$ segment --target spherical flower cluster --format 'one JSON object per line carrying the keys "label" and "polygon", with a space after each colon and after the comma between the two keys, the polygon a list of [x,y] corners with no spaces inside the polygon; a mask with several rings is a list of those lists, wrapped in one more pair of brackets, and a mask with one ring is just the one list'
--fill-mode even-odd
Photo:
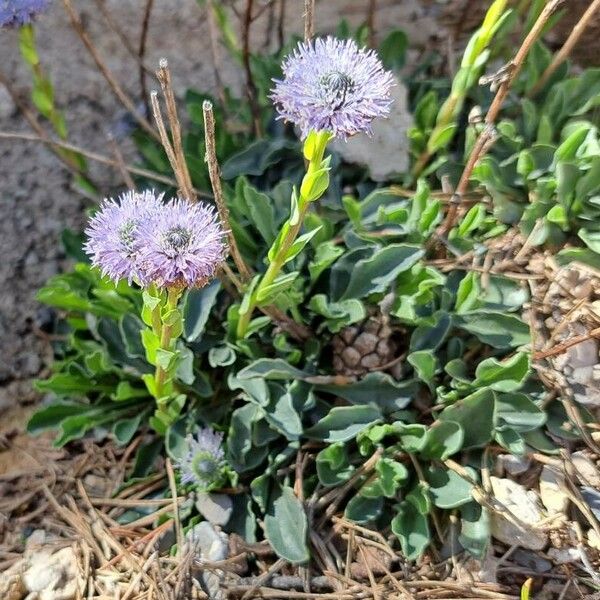
{"label": "spherical flower cluster", "polygon": [[222,448],[223,434],[207,428],[197,430],[196,436],[188,435],[186,439],[186,452],[176,463],[181,479],[181,484],[193,483],[199,491],[208,489],[219,480],[224,462],[224,452]]}
{"label": "spherical flower cluster", "polygon": [[336,137],[343,139],[360,132],[371,133],[371,123],[375,118],[388,115],[391,102],[390,91],[395,82],[392,73],[385,70],[374,50],[360,49],[354,41],[328,37],[314,42],[300,43],[298,47],[283,63],[284,80],[276,80],[271,96],[282,118],[299,126],[304,139],[310,131],[329,131]]}
{"label": "spherical flower cluster", "polygon": [[47,9],[48,5],[50,4],[50,0],[0,0],[0,27],[20,26],[31,22],[35,15]]}
{"label": "spherical flower cluster", "polygon": [[119,201],[106,200],[90,222],[86,232],[88,240],[84,247],[93,265],[98,267],[104,275],[116,282],[123,279],[146,286],[152,283],[162,287],[178,286],[183,287],[201,286],[214,276],[217,269],[226,256],[225,234],[212,208],[199,203],[195,204],[179,199],[165,203],[150,190],[142,193],[128,192],[122,195]]}
{"label": "spherical flower cluster", "polygon": [[224,233],[214,209],[199,203],[193,204],[180,198],[171,202],[153,218],[141,221],[139,229],[139,252],[138,261],[147,279],[162,287],[177,285],[184,287],[201,286],[214,276],[219,265],[224,261],[226,254],[226,246],[224,242]]}
{"label": "spherical flower cluster", "polygon": [[139,236],[139,227],[142,222],[153,220],[163,206],[162,195],[157,197],[151,190],[140,193],[130,191],[123,194],[118,200],[108,199],[102,203],[99,211],[93,216],[86,230],[87,242],[83,248],[90,257],[93,265],[99,267],[103,275],[116,282],[125,278],[131,283],[134,279],[143,284],[147,278],[140,268],[138,258]]}

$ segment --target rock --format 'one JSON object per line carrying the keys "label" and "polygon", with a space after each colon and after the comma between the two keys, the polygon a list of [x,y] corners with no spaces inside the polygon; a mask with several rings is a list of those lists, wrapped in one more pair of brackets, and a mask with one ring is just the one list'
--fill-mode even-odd
{"label": "rock", "polygon": [[543,504],[549,514],[554,514],[565,513],[569,503],[569,499],[562,489],[562,485],[564,482],[564,477],[556,471],[556,469],[546,464],[542,470],[539,481],[540,497]]}
{"label": "rock", "polygon": [[560,564],[566,564],[578,562],[581,558],[581,554],[579,550],[575,548],[550,548],[547,554],[555,563]]}
{"label": "rock", "polygon": [[520,457],[515,455],[503,454],[498,457],[499,465],[502,468],[509,474],[514,476],[519,475],[527,471],[531,463],[530,459],[524,457]]}
{"label": "rock", "polygon": [[77,560],[73,550],[70,546],[54,552],[54,548],[45,547],[30,556],[27,560],[28,566],[22,576],[23,582],[28,592],[38,594],[34,597],[38,600],[70,600],[79,595],[79,572]]}
{"label": "rock", "polygon": [[537,553],[528,550],[516,549],[511,555],[511,560],[517,564],[535,572],[540,573],[547,572],[551,570],[553,566],[551,562],[543,558]]}
{"label": "rock", "polygon": [[581,493],[583,498],[597,519],[600,519],[600,492],[593,488],[589,487],[581,487]]}
{"label": "rock", "polygon": [[590,529],[587,534],[587,541],[589,546],[597,550],[600,550],[600,538],[594,529]]}
{"label": "rock", "polygon": [[23,560],[19,560],[0,576],[0,597],[3,600],[22,600],[28,593],[22,578]]}
{"label": "rock", "polygon": [[[228,536],[224,533],[220,531],[208,521],[203,521],[194,526],[186,535],[186,544],[192,544],[200,561],[204,560],[214,562],[224,560],[229,557],[229,543]],[[211,600],[226,600],[226,594],[221,588],[221,583],[224,576],[223,570],[203,570],[195,576]]]}
{"label": "rock", "polygon": [[339,140],[332,142],[331,147],[341,155],[347,162],[363,164],[368,167],[373,181],[387,181],[392,175],[404,173],[409,165],[408,139],[407,134],[408,130],[412,125],[413,121],[407,105],[407,90],[405,86],[400,80],[396,80],[396,84],[392,89],[391,95],[394,100],[390,108],[390,114],[388,118],[375,120],[373,124],[373,134],[371,138],[365,134],[358,134],[349,138],[346,142]]}
{"label": "rock", "polygon": [[195,505],[198,511],[212,524],[222,526],[228,522],[231,516],[233,509],[233,503],[231,497],[226,494],[198,492],[196,495],[196,500]]}
{"label": "rock", "polygon": [[587,367],[591,368],[598,363],[599,355],[598,341],[592,338],[571,346],[567,351],[568,363],[573,369],[578,369],[583,367]]}
{"label": "rock", "polygon": [[492,535],[497,539],[509,545],[518,545],[529,550],[542,550],[547,543],[547,536],[543,531],[536,529],[536,525],[544,518],[540,505],[538,496],[535,492],[526,490],[523,486],[513,481],[496,477],[490,477],[494,497],[515,517],[516,523],[509,520],[500,512],[494,511],[491,516],[491,525]]}
{"label": "rock", "polygon": [[571,460],[574,466],[581,484],[584,485],[595,488],[600,489],[600,474],[597,467],[584,451],[576,451],[571,456]]}
{"label": "rock", "polygon": [[0,89],[0,119],[7,119],[15,112],[16,108],[12,99],[8,92],[3,85]]}

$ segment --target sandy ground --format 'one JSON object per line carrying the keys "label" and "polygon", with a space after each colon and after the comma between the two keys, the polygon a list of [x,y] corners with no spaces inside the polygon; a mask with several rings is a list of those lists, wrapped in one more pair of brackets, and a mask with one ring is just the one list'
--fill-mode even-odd
{"label": "sandy ground", "polygon": [[[34,332],[52,316],[34,300],[35,292],[47,279],[67,266],[59,241],[63,228],[81,229],[88,200],[72,189],[69,175],[58,160],[42,145],[0,139],[0,334],[0,410],[14,401],[15,395],[25,400],[29,395],[27,381],[41,372],[48,361],[47,344]],[[55,0],[50,11],[37,20],[38,44],[43,63],[55,83],[57,103],[66,109],[71,142],[108,155],[107,134],[124,115],[124,110],[109,89],[77,36],[71,28],[60,0]],[[169,59],[177,94],[180,98],[187,88],[213,89],[215,84],[205,15],[196,0],[155,0],[148,40],[147,64],[154,67],[163,55]],[[124,89],[138,103],[139,97],[137,64],[99,11],[95,0],[79,0],[74,2],[99,52]],[[432,8],[425,9],[415,0],[401,1],[380,0],[375,24],[381,33],[392,27],[402,27],[410,35],[417,50],[426,47],[436,31]],[[356,25],[365,19],[366,0],[317,0],[317,31],[331,31],[342,15]],[[29,74],[19,57],[16,31],[2,30],[0,34],[0,68],[18,90],[27,98]],[[144,0],[103,0],[113,19],[137,47],[141,20],[145,4]],[[29,128],[4,90],[0,85],[0,131],[27,132]],[[286,34],[302,31],[303,0],[287,0]],[[120,184],[119,174],[93,164],[93,175],[105,195]],[[240,89],[241,75],[221,48],[222,64],[220,71],[224,84]],[[262,44],[267,21],[266,14],[253,25],[254,44]],[[135,159],[131,145],[124,143],[124,150],[127,160]]]}

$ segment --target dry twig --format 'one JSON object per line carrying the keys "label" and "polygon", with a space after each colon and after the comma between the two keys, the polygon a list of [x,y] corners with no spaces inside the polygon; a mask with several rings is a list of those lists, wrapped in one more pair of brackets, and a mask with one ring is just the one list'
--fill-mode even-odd
{"label": "dry twig", "polygon": [[102,58],[92,41],[79,15],[74,8],[71,0],[62,0],[73,27],[96,64],[99,70],[107,82],[110,88],[118,99],[125,107],[140,126],[145,131],[155,139],[159,139],[159,136],[149,122],[140,114],[131,98],[127,95]]}
{"label": "dry twig", "polygon": [[186,200],[194,203],[197,199],[192,184],[183,149],[181,131],[168,63],[163,57],[159,62],[159,68],[156,73],[164,96],[171,137],[170,141],[167,134],[156,92],[152,92],[151,99],[154,117],[158,127],[161,141],[179,185],[179,190]]}
{"label": "dry twig", "polygon": [[244,281],[248,281],[252,277],[252,273],[246,264],[240,252],[234,235],[230,225],[229,212],[223,195],[220,177],[220,172],[216,153],[215,126],[214,115],[211,101],[204,100],[203,105],[204,125],[205,137],[206,155],[205,159],[207,163],[210,180],[214,198],[222,225],[228,235],[229,247],[231,254],[239,273]]}
{"label": "dry twig", "polygon": [[310,41],[314,37],[315,29],[314,25],[315,7],[315,0],[304,0],[304,37],[305,41]]}
{"label": "dry twig", "polygon": [[556,54],[551,62],[544,71],[535,85],[528,94],[529,97],[535,97],[544,87],[557,68],[567,59],[573,49],[576,45],[587,28],[596,12],[600,9],[600,0],[593,0],[579,20],[574,26],[567,39],[561,48]]}

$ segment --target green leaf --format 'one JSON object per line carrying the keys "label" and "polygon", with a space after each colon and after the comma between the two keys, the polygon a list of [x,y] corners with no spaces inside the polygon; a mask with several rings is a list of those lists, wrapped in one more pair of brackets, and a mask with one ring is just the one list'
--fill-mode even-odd
{"label": "green leaf", "polygon": [[396,494],[400,486],[408,479],[409,475],[408,471],[404,465],[390,458],[379,458],[375,471],[376,473],[376,478],[362,488],[360,494],[365,497],[373,498],[382,497],[393,498]]}
{"label": "green leaf", "polygon": [[125,445],[129,443],[138,430],[142,419],[146,416],[143,411],[131,417],[125,419],[121,419],[113,423],[112,432],[116,440],[119,445]]}
{"label": "green leaf", "polygon": [[439,420],[456,422],[461,426],[464,433],[463,448],[466,449],[483,446],[491,440],[495,424],[495,400],[493,391],[484,388],[457,402],[443,410],[439,416]]}
{"label": "green leaf", "polygon": [[208,362],[212,368],[228,366],[234,363],[236,359],[236,354],[233,348],[226,344],[214,346],[208,351]]}
{"label": "green leaf", "polygon": [[406,560],[415,560],[421,556],[431,541],[427,516],[422,514],[417,508],[414,503],[407,501],[403,501],[398,507],[397,513],[391,523],[391,527],[392,531],[400,540],[402,552]]}
{"label": "green leaf", "polygon": [[[442,467],[437,467],[431,466],[426,473],[426,477],[429,484],[429,489],[435,506],[445,509],[452,509],[464,505],[472,500],[472,485],[453,471]],[[465,468],[475,480],[476,476],[475,471],[468,467]]]}
{"label": "green leaf", "polygon": [[455,306],[457,313],[461,314],[477,308],[481,305],[481,289],[479,283],[479,275],[475,272],[470,272],[460,282],[457,292]]}
{"label": "green leaf", "polygon": [[56,403],[40,409],[35,412],[27,423],[27,431],[32,434],[36,434],[49,429],[57,428],[61,422],[69,417],[81,414],[92,409],[89,405],[73,403]]}
{"label": "green leaf", "polygon": [[232,156],[223,164],[222,171],[222,177],[226,180],[234,179],[242,175],[261,175],[271,166],[277,163],[280,159],[282,150],[289,148],[295,148],[296,144],[291,143],[283,137],[278,138],[264,139],[256,141]]}
{"label": "green leaf", "polygon": [[545,411],[538,407],[527,395],[520,393],[501,393],[496,395],[496,413],[499,425],[507,425],[520,432],[530,431],[538,428],[545,424],[546,420],[546,415]]}
{"label": "green leaf", "polygon": [[516,390],[522,386],[530,372],[530,363],[528,354],[520,352],[509,358],[503,361],[499,361],[494,358],[487,359],[479,363],[476,369],[476,377],[472,386],[486,388],[502,392],[508,392]]}
{"label": "green leaf", "polygon": [[458,127],[457,123],[452,123],[435,129],[430,138],[427,145],[427,149],[431,154],[435,153],[444,148],[450,143]]}
{"label": "green leaf", "polygon": [[285,264],[292,260],[299,255],[308,243],[321,231],[322,227],[319,226],[298,237],[291,246],[286,255],[285,260],[283,264]]}
{"label": "green leaf", "polygon": [[260,233],[266,243],[270,245],[275,239],[277,234],[275,214],[272,200],[269,196],[257,190],[247,182],[244,181],[240,186],[247,210],[246,215]]}
{"label": "green leaf", "polygon": [[354,471],[354,467],[349,463],[346,446],[342,443],[335,443],[328,446],[319,452],[316,457],[316,465],[318,478],[322,485],[327,486],[334,486],[348,480]]}
{"label": "green leaf", "polygon": [[308,525],[306,515],[302,504],[295,495],[292,489],[286,486],[282,488],[279,495],[270,505],[264,520],[265,536],[279,557],[283,558],[293,564],[306,563],[310,558],[307,543],[307,537]]}
{"label": "green leaf", "polygon": [[530,340],[530,334],[528,325],[515,315],[486,310],[469,311],[455,316],[454,321],[456,326],[473,334],[481,341],[495,348],[508,349],[528,344]]}
{"label": "green leaf", "polygon": [[192,288],[187,291],[182,301],[182,309],[184,324],[184,337],[189,343],[198,340],[202,336],[211,311],[214,306],[221,286],[219,280],[216,279],[202,288]]}
{"label": "green leaf", "polygon": [[435,374],[438,368],[438,364],[436,356],[430,351],[424,350],[420,351],[412,352],[408,355],[407,360],[413,367],[418,377],[429,386],[433,386]]}
{"label": "green leaf", "polygon": [[485,206],[479,203],[470,208],[459,224],[457,234],[460,239],[467,236],[474,231],[484,223],[486,214]]}
{"label": "green leaf", "polygon": [[298,440],[303,431],[302,423],[299,415],[294,406],[291,394],[281,388],[281,394],[277,395],[273,395],[268,405],[264,407],[265,417],[269,424],[283,434],[289,441]]}
{"label": "green leaf", "polygon": [[[303,200],[307,202],[312,202],[318,200],[328,188],[330,179],[329,170],[330,172],[330,167],[326,166],[306,174],[302,181],[300,189],[300,195]],[[325,160],[323,164],[327,163],[328,164],[329,160]]]}
{"label": "green leaf", "polygon": [[308,438],[331,442],[342,442],[353,438],[361,431],[370,425],[381,419],[381,412],[376,407],[367,405],[360,405],[356,406],[350,406],[336,407],[332,408],[328,414],[315,425],[304,432]]}
{"label": "green leaf", "polygon": [[490,518],[488,510],[476,502],[469,502],[461,507],[461,532],[459,536],[459,542],[466,550],[476,557],[483,557],[489,545],[491,534],[491,527]]}
{"label": "green leaf", "polygon": [[278,295],[288,290],[293,284],[299,274],[298,270],[293,272],[280,274],[270,285],[258,289],[257,298],[258,305],[270,304],[276,299]]}
{"label": "green leaf", "polygon": [[340,299],[355,298],[362,298],[373,293],[384,292],[399,274],[411,268],[423,255],[423,250],[417,246],[413,246],[402,244],[391,244],[375,251],[370,258],[359,260],[355,265],[351,273],[347,288]]}
{"label": "green leaf", "polygon": [[241,380],[256,378],[262,378],[272,380],[305,379],[308,375],[307,373],[298,369],[281,359],[273,359],[263,358],[255,361],[237,373],[237,378]]}
{"label": "green leaf", "polygon": [[389,375],[381,372],[372,372],[356,382],[345,385],[315,385],[316,389],[342,398],[353,404],[359,405],[372,403],[384,410],[391,412],[403,409],[412,401],[417,392],[417,387],[413,381],[398,382]]}
{"label": "green leaf", "polygon": [[408,37],[404,31],[397,29],[389,33],[380,44],[378,54],[385,67],[390,70],[399,70],[404,66],[408,44]]}
{"label": "green leaf", "polygon": [[556,162],[574,159],[577,151],[584,141],[588,134],[592,126],[590,123],[583,123],[578,126],[561,144],[556,150],[554,158]]}
{"label": "green leaf", "polygon": [[188,451],[188,443],[186,440],[187,432],[186,430],[185,419],[180,419],[168,428],[165,440],[165,446],[169,457],[174,460],[182,460],[186,455]]}
{"label": "green leaf", "polygon": [[326,317],[327,328],[334,333],[338,332],[343,328],[349,325],[363,320],[366,316],[366,310],[363,303],[359,300],[355,299],[350,299],[338,302],[330,302],[325,294],[317,294],[311,298],[308,308],[319,315]]}
{"label": "green leaf", "polygon": [[420,451],[421,456],[426,459],[437,459],[442,461],[457,453],[462,447],[464,439],[464,432],[460,424],[452,421],[441,421],[433,424],[427,431],[424,444]]}
{"label": "green leaf", "polygon": [[384,500],[382,497],[372,498],[363,497],[360,493],[354,496],[348,503],[345,510],[344,517],[357,523],[362,524],[371,522],[378,518],[382,511],[384,504]]}
{"label": "green leaf", "polygon": [[320,275],[344,253],[343,248],[332,241],[328,241],[318,246],[313,260],[308,266],[311,279],[312,282],[316,281]]}

